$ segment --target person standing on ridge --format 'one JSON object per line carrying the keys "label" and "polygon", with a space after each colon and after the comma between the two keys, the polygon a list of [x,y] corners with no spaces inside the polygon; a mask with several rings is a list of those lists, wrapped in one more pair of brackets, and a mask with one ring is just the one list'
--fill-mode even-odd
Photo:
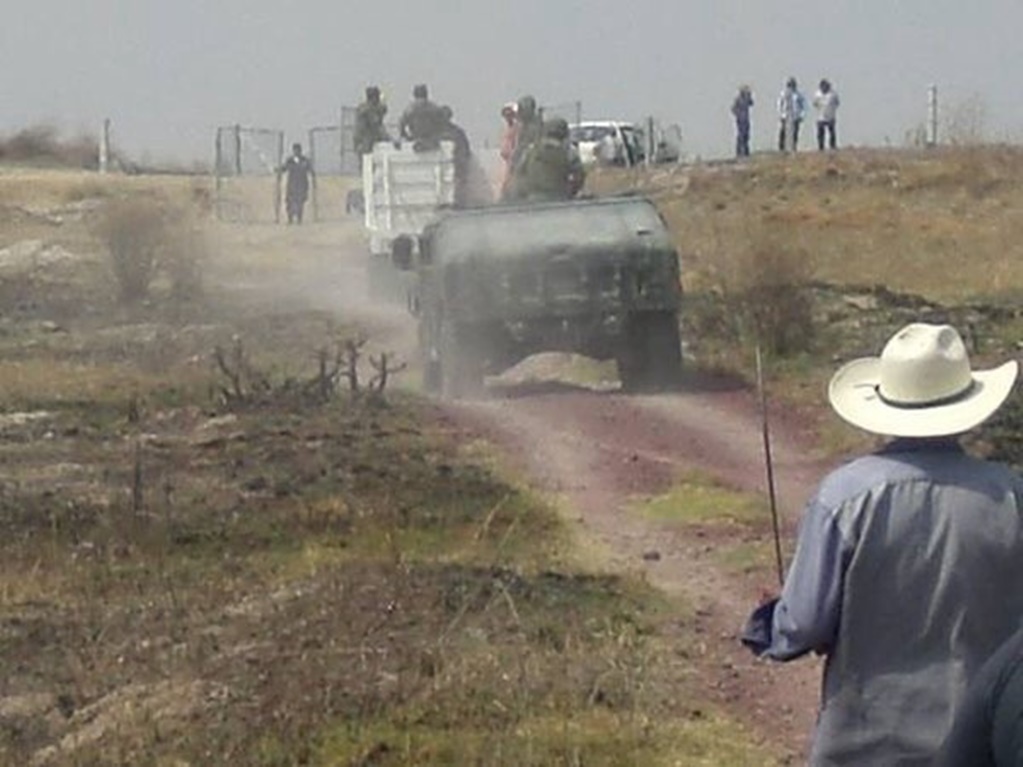
{"label": "person standing on ridge", "polygon": [[837,111],[840,105],[839,96],[828,79],[822,79],[813,100],[813,104],[817,113],[816,127],[817,131],[817,142],[819,151],[823,151],[825,147],[825,140],[828,139],[827,146],[832,150],[837,149],[836,128]]}
{"label": "person standing on ridge", "polygon": [[736,157],[741,158],[750,156],[750,129],[751,125],[750,110],[754,106],[754,102],[750,86],[743,83],[740,87],[731,107],[731,112],[735,119],[736,133]]}
{"label": "person standing on ridge", "polygon": [[806,105],[805,98],[798,88],[796,78],[790,77],[780,95],[778,101],[778,111],[780,123],[778,146],[779,151],[783,152],[787,151],[796,152],[798,148],[798,142],[801,123],[805,115]]}

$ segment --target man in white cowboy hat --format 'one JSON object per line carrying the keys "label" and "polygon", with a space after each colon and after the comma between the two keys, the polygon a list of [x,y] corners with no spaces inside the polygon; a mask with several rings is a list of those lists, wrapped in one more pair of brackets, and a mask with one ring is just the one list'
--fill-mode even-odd
{"label": "man in white cowboy hat", "polygon": [[796,553],[780,597],[762,604],[749,618],[742,641],[757,654],[786,662],[813,651],[826,655],[821,706],[810,761],[814,765],[930,765],[952,722],[969,680],[988,656],[1017,629],[1023,610],[1023,481],[1007,467],[966,455],[955,437],[974,428],[994,413],[1010,395],[1018,372],[1015,360],[990,370],[972,370],[963,342],[952,326],[915,323],[903,328],[889,340],[880,357],[854,360],[837,371],[829,386],[829,401],[839,416],[860,429],[895,438],[876,453],[853,461],[829,475],[809,502],[801,524]]}

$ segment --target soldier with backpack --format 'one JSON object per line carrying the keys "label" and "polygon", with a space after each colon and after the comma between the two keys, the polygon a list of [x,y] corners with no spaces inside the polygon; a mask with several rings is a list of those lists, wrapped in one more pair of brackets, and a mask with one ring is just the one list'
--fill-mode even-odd
{"label": "soldier with backpack", "polygon": [[562,118],[554,118],[544,124],[541,138],[528,148],[516,172],[515,198],[530,201],[559,200],[573,198],[582,187],[584,180],[584,170],[577,152],[569,141],[569,130],[567,122]]}

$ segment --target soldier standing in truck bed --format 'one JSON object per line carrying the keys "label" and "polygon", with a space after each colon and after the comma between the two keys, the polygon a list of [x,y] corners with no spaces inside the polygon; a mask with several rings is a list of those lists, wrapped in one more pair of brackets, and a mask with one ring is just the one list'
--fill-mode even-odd
{"label": "soldier standing in truck bed", "polygon": [[413,142],[423,148],[431,148],[438,142],[447,122],[441,108],[429,99],[427,86],[423,84],[414,86],[412,103],[406,108],[401,117],[399,125],[399,130],[402,138]]}
{"label": "soldier standing in truck bed", "polygon": [[379,88],[375,86],[368,86],[365,91],[366,99],[357,109],[356,114],[354,138],[355,149],[359,155],[371,153],[375,143],[390,140],[383,122],[387,112],[387,106],[382,101]]}
{"label": "soldier standing in truck bed", "polygon": [[542,137],[527,149],[515,177],[514,198],[529,201],[545,201],[571,199],[581,190],[584,180],[584,170],[577,152],[569,141],[569,130],[567,122],[562,118],[554,118],[544,124]]}
{"label": "soldier standing in truck bed", "polygon": [[453,110],[447,105],[440,107],[442,117],[444,122],[438,137],[438,140],[451,141],[453,145],[453,157],[455,176],[454,202],[456,207],[465,207],[467,196],[466,189],[469,163],[472,157],[471,145],[468,137],[464,129],[453,121]]}
{"label": "soldier standing in truck bed", "polygon": [[535,98],[529,95],[525,95],[518,100],[515,111],[517,126],[515,147],[512,153],[510,165],[513,173],[525,156],[529,148],[542,137],[542,119],[538,112]]}

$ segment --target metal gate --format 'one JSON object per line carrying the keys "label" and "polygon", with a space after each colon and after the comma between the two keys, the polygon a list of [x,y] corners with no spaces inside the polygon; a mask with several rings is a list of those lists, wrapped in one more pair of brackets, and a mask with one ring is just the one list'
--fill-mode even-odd
{"label": "metal gate", "polygon": [[308,131],[308,155],[314,171],[312,182],[311,196],[312,218],[315,221],[340,219],[345,211],[345,198],[352,182],[344,172],[345,160],[344,131],[341,124],[314,127]]}
{"label": "metal gate", "polygon": [[[340,171],[342,175],[361,177],[362,169],[361,158],[355,150],[355,131],[357,107],[343,106],[341,110],[340,135],[341,165]],[[391,119],[385,122],[385,127],[391,139],[395,140],[399,139],[398,130],[398,122],[389,112]]]}
{"label": "metal gate", "polygon": [[269,221],[279,222],[281,215],[281,197],[280,170],[284,157],[284,132],[279,130],[236,125],[219,127],[216,132],[214,170],[215,176],[215,209],[218,219],[226,221],[254,222]]}
{"label": "metal gate", "polygon": [[340,132],[340,149],[341,153],[340,170],[342,175],[359,177],[361,173],[361,159],[355,149],[355,131],[357,108],[344,105],[341,109]]}

